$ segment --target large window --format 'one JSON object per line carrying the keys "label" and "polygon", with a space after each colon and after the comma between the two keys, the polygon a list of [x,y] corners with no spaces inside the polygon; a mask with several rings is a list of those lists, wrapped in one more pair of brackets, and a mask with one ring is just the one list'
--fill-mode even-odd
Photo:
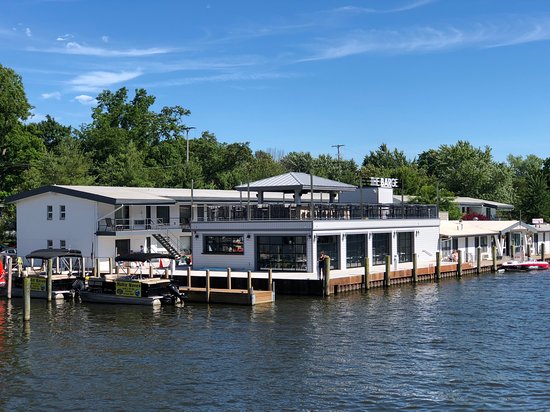
{"label": "large window", "polygon": [[203,252],[209,254],[244,254],[244,247],[243,236],[236,235],[234,236],[204,236],[204,245]]}
{"label": "large window", "polygon": [[318,236],[317,243],[317,250],[319,254],[323,251],[330,257],[331,269],[339,268],[339,236],[333,235],[335,236]]}
{"label": "large window", "polygon": [[398,256],[399,262],[411,262],[413,254],[414,248],[414,241],[413,232],[397,232],[397,242]]}
{"label": "large window", "polygon": [[346,239],[347,245],[346,268],[359,267],[364,266],[365,259],[366,243],[366,235],[362,234],[358,234],[356,235],[347,235]]}
{"label": "large window", "polygon": [[305,236],[257,236],[257,260],[259,270],[274,269],[284,271],[307,271],[307,249]]}
{"label": "large window", "polygon": [[170,222],[170,213],[169,206],[157,206],[157,221],[159,224],[168,225]]}
{"label": "large window", "polygon": [[391,240],[390,233],[375,233],[372,238],[373,258],[373,264],[378,265],[385,264],[386,256],[391,256]]}

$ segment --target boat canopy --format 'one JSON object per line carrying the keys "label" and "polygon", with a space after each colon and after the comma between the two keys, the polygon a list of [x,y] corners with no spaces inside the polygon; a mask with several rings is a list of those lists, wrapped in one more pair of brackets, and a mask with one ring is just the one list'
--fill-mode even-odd
{"label": "boat canopy", "polygon": [[148,261],[154,259],[162,259],[160,258],[169,259],[176,259],[176,257],[172,255],[168,254],[158,253],[154,253],[137,252],[128,254],[115,257],[115,261],[119,262],[123,261],[132,262],[130,261],[139,262],[143,262]]}
{"label": "boat canopy", "polygon": [[28,259],[42,259],[46,260],[59,257],[74,257],[79,258],[83,256],[80,250],[70,249],[57,249],[49,248],[47,249],[41,249],[30,252],[26,257]]}

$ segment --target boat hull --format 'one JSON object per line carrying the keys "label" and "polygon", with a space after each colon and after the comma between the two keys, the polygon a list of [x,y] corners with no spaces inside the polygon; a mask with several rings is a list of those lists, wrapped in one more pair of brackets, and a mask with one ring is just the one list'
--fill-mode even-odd
{"label": "boat hull", "polygon": [[545,270],[549,269],[550,265],[548,262],[540,261],[526,261],[522,262],[510,261],[511,262],[506,262],[502,265],[505,270],[516,271],[522,271],[541,270]]}
{"label": "boat hull", "polygon": [[84,291],[79,292],[80,298],[83,302],[101,303],[118,304],[140,305],[153,306],[161,305],[163,300],[162,296],[134,297],[122,296],[111,294],[94,292]]}

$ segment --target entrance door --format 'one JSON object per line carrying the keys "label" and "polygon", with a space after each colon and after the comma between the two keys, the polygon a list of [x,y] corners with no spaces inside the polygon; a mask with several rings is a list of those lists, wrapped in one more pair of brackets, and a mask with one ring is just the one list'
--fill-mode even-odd
{"label": "entrance door", "polygon": [[126,255],[130,253],[130,240],[128,239],[120,239],[115,241],[115,255],[118,256],[122,255]]}

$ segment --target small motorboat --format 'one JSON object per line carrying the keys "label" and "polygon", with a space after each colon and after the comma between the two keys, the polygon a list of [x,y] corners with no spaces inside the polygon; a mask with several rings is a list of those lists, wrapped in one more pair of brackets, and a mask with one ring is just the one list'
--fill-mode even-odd
{"label": "small motorboat", "polygon": [[505,262],[501,265],[505,270],[514,271],[542,270],[549,269],[550,263],[543,261],[538,261],[534,260],[520,261],[513,260],[511,261]]}

